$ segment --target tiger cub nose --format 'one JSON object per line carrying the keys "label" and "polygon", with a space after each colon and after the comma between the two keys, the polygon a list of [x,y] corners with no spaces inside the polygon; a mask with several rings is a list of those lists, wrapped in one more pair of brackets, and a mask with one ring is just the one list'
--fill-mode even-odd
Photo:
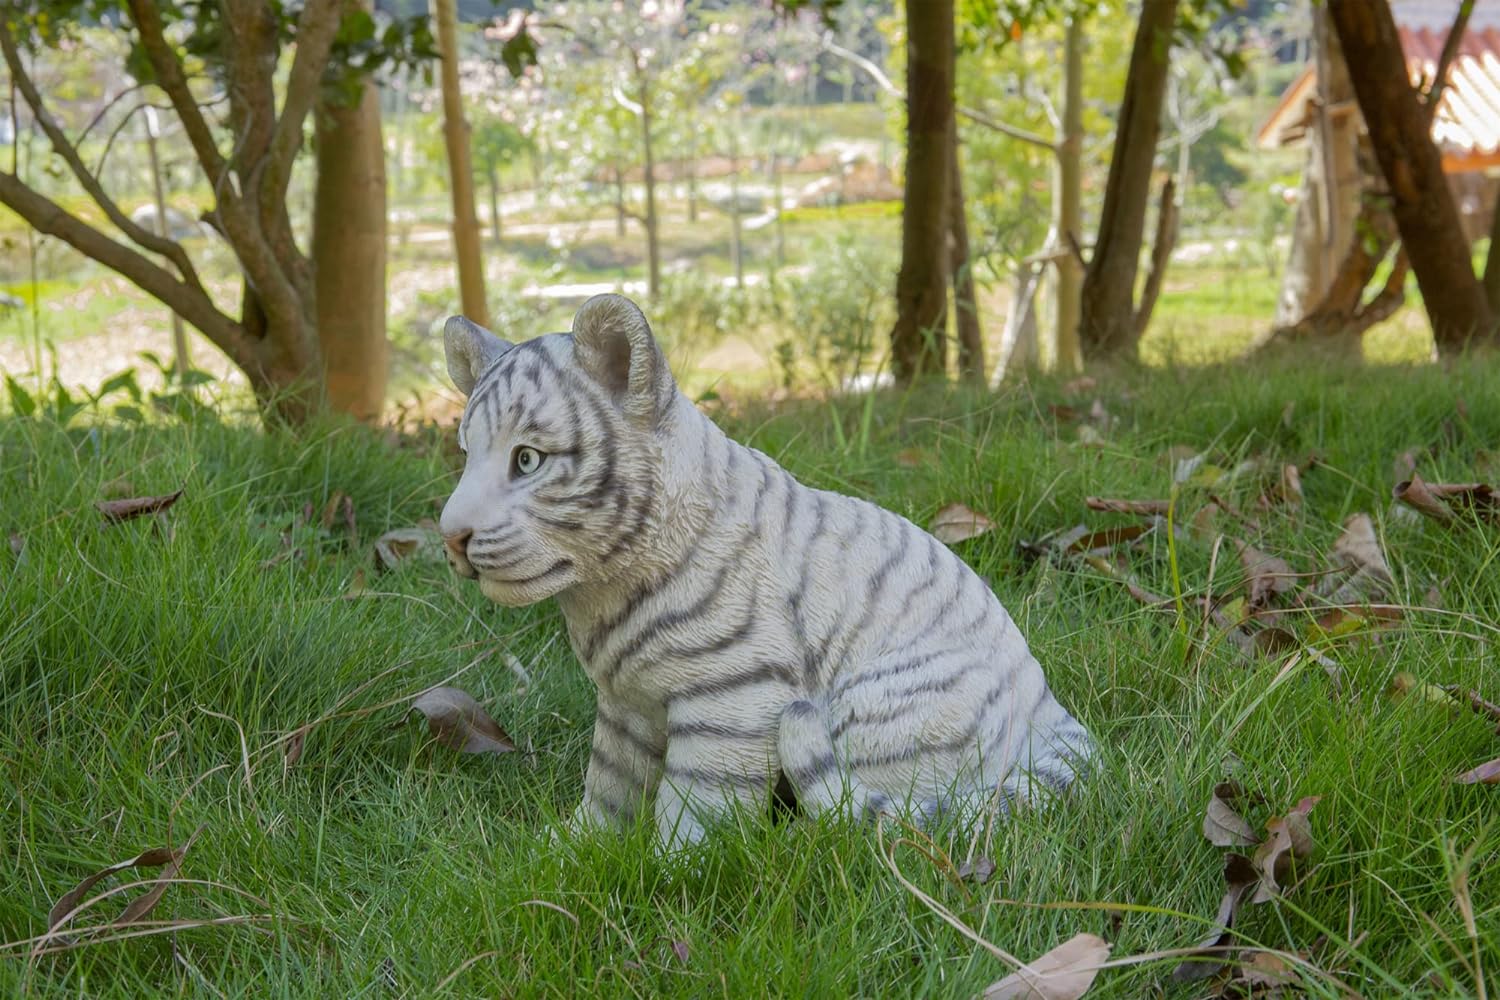
{"label": "tiger cub nose", "polygon": [[465,560],[467,556],[467,545],[473,534],[472,529],[466,529],[443,535],[444,544],[454,558]]}

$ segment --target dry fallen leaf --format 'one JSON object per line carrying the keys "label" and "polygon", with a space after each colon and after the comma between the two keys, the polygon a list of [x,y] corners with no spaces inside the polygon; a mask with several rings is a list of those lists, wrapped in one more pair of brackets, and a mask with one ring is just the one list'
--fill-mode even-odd
{"label": "dry fallen leaf", "polygon": [[954,503],[945,506],[938,511],[929,526],[930,533],[943,543],[951,545],[983,535],[994,529],[995,525],[988,517],[962,504]]}
{"label": "dry fallen leaf", "polygon": [[1228,945],[1242,905],[1246,898],[1259,882],[1259,876],[1252,861],[1240,854],[1230,854],[1225,857],[1224,877],[1227,885],[1216,919],[1216,933],[1198,944],[1196,954],[1187,958],[1174,969],[1171,977],[1174,982],[1189,982],[1211,978],[1223,970],[1228,961]]}
{"label": "dry fallen leaf", "polygon": [[182,488],[172,493],[165,495],[101,501],[96,502],[95,507],[108,523],[118,523],[139,517],[164,512],[176,503],[183,493]]}
{"label": "dry fallen leaf", "polygon": [[1118,545],[1138,539],[1152,529],[1152,525],[1144,524],[1123,525],[1091,532],[1071,541],[1066,548],[1066,553],[1074,555],[1085,554],[1095,554],[1112,549]]}
{"label": "dry fallen leaf", "polygon": [[1453,521],[1454,515],[1452,511],[1437,495],[1432,492],[1421,478],[1413,473],[1410,479],[1399,482],[1393,489],[1393,498],[1399,502],[1403,503],[1427,517],[1442,522]]}
{"label": "dry fallen leaf", "polygon": [[445,746],[466,753],[502,753],[514,751],[515,747],[507,734],[485,711],[472,696],[460,689],[441,685],[426,691],[412,702],[411,709],[422,713],[426,719],[432,736]]}
{"label": "dry fallen leaf", "polygon": [[1145,516],[1166,516],[1170,507],[1170,500],[1141,500],[1119,499],[1090,496],[1085,498],[1085,503],[1088,508],[1095,511],[1130,514]]}
{"label": "dry fallen leaf", "polygon": [[310,730],[312,724],[308,723],[300,727],[287,737],[284,744],[284,756],[283,760],[284,766],[288,768],[296,765],[302,756],[306,737]]}
{"label": "dry fallen leaf", "polygon": [[18,566],[24,554],[26,541],[22,534],[11,532],[8,536],[8,543],[10,551],[16,558]]}
{"label": "dry fallen leaf", "polygon": [[985,884],[994,874],[996,870],[996,865],[988,856],[978,855],[963,862],[956,868],[957,874],[960,879],[972,881],[977,884]]}
{"label": "dry fallen leaf", "polygon": [[1500,784],[1500,757],[1480,765],[1473,769],[1458,776],[1455,781],[1462,784]]}
{"label": "dry fallen leaf", "polygon": [[687,942],[679,939],[673,939],[671,942],[671,948],[674,954],[680,963],[684,965],[688,965],[690,958],[690,950]]}
{"label": "dry fallen leaf", "polygon": [[350,537],[351,545],[357,545],[357,522],[352,498],[342,491],[336,491],[324,506],[320,522],[324,530],[331,530],[336,519],[341,519]]}
{"label": "dry fallen leaf", "polygon": [[1025,969],[1020,969],[988,987],[983,994],[984,1000],[1077,1000],[1089,989],[1110,952],[1111,946],[1101,938],[1093,934],[1081,933],[1030,962]]}
{"label": "dry fallen leaf", "polygon": [[1281,995],[1282,989],[1296,983],[1298,978],[1290,964],[1275,954],[1261,951],[1253,955],[1239,967],[1237,979],[1251,988],[1254,996]]}
{"label": "dry fallen leaf", "polygon": [[893,456],[896,463],[904,468],[918,468],[926,463],[926,454],[922,449],[914,448],[909,448],[898,452]]}
{"label": "dry fallen leaf", "polygon": [[1236,782],[1222,782],[1215,786],[1205,813],[1202,827],[1204,835],[1213,845],[1222,847],[1235,846],[1254,846],[1258,841],[1254,828],[1237,812],[1231,803],[1238,799],[1249,797]]}
{"label": "dry fallen leaf", "polygon": [[428,558],[441,558],[442,544],[440,535],[434,530],[421,526],[413,528],[394,529],[383,534],[375,543],[376,567],[383,570],[393,570],[404,560],[417,556]]}
{"label": "dry fallen leaf", "polygon": [[1307,814],[1322,797],[1312,796],[1304,798],[1284,816],[1274,817],[1267,822],[1268,837],[1257,849],[1252,859],[1261,878],[1252,901],[1256,903],[1266,902],[1281,892],[1279,881],[1288,878],[1294,869],[1295,861],[1310,857],[1314,846]]}
{"label": "dry fallen leaf", "polygon": [[1322,596],[1335,604],[1350,604],[1380,601],[1394,589],[1394,579],[1375,532],[1373,522],[1367,513],[1357,513],[1346,520],[1344,530],[1333,546],[1330,561],[1335,571],[1324,579],[1319,589]]}
{"label": "dry fallen leaf", "polygon": [[164,868],[147,892],[131,900],[119,916],[101,927],[118,926],[134,922],[147,916],[160,900],[175,877],[188,851],[203,828],[201,826],[180,848],[159,848],[148,850],[130,859],[111,865],[92,874],[59,899],[49,911],[47,925],[48,934],[70,920],[74,910],[83,902],[88,893],[98,882],[111,875],[133,868]]}
{"label": "dry fallen leaf", "polygon": [[1070,380],[1062,385],[1061,389],[1064,394],[1070,396],[1078,396],[1093,392],[1097,387],[1097,380],[1094,376],[1083,375]]}
{"label": "dry fallen leaf", "polygon": [[1270,606],[1275,596],[1295,591],[1296,574],[1285,560],[1268,554],[1241,540],[1234,539],[1246,577],[1249,606],[1252,612],[1263,610]]}

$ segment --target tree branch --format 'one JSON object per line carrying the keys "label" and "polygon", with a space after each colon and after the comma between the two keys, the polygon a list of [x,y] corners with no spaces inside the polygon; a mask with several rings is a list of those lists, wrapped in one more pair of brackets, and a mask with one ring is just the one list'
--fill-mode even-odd
{"label": "tree branch", "polygon": [[[1022,142],[1048,150],[1056,156],[1059,152],[1059,144],[1041,135],[995,119],[977,110],[955,104],[955,113],[978,125],[995,131]],[[822,49],[864,70],[884,92],[902,101],[906,101],[906,94],[894,84],[879,66],[867,58],[834,42],[826,33],[822,40]]]}
{"label": "tree branch", "polygon": [[159,10],[153,0],[127,0],[130,11],[141,37],[142,46],[151,63],[159,85],[167,94],[185,130],[201,166],[216,191],[225,166],[225,161],[193,96],[180,61],[165,37]]}
{"label": "tree branch", "polygon": [[1458,55],[1476,0],[1461,0],[1453,23],[1445,40],[1435,71],[1435,76],[1424,98],[1429,111],[1430,116],[1434,117],[1443,93],[1449,71]]}
{"label": "tree branch", "polygon": [[137,225],[125,214],[103,188],[97,177],[88,170],[76,149],[46,109],[33,81],[25,69],[8,26],[0,19],[0,49],[17,88],[57,154],[64,160],[82,187],[115,226],[135,243],[165,257],[175,265],[188,285],[202,291],[203,286],[183,247],[176,242]]}
{"label": "tree branch", "polygon": [[308,0],[298,21],[296,49],[286,88],[286,93],[269,150],[263,197],[275,205],[283,205],[296,154],[302,144],[304,123],[316,100],[340,21],[340,0]]}
{"label": "tree branch", "polygon": [[260,369],[258,352],[237,323],[218,309],[203,289],[186,283],[136,250],[115,240],[67,212],[55,203],[34,191],[12,173],[0,172],[0,201],[40,232],[56,236],[90,258],[120,274],[157,299],[199,330],[253,378]]}

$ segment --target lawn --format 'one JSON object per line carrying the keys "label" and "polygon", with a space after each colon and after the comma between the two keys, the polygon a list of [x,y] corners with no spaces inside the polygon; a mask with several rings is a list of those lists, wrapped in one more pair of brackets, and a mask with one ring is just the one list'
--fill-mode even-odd
{"label": "lawn", "polygon": [[[378,534],[435,516],[454,481],[453,443],[441,431],[401,438],[340,424],[267,435],[233,416],[134,427],[0,417],[0,609],[0,992],[44,996],[971,996],[1010,970],[907,891],[885,864],[874,828],[745,814],[686,860],[655,857],[646,834],[550,842],[548,828],[579,796],[594,705],[553,607],[499,610],[436,561],[414,556],[381,574],[370,553]],[[1391,697],[1397,673],[1499,697],[1500,528],[1399,517],[1390,505],[1395,459],[1412,449],[1424,478],[1455,483],[1498,473],[1500,366],[1484,358],[1451,367],[1332,367],[1306,361],[1105,373],[1094,390],[1045,381],[984,395],[947,392],[726,409],[717,419],[808,482],[873,498],[923,524],[950,501],[987,513],[996,529],[957,546],[1021,623],[1060,697],[1100,739],[1099,770],[1073,799],[980,831],[938,830],[936,843],[959,863],[972,843],[998,867],[986,884],[956,880],[928,855],[903,843],[892,854],[904,877],[988,941],[1028,959],[1083,931],[1107,937],[1115,958],[1191,946],[1212,935],[1226,850],[1205,841],[1201,820],[1213,786],[1231,776],[1266,799],[1245,813],[1255,828],[1310,795],[1313,850],[1284,897],[1243,909],[1235,939],[1298,955],[1308,996],[1468,997],[1500,982],[1500,788],[1451,780],[1500,752],[1494,721],[1427,696]],[[1218,526],[1307,572],[1321,570],[1347,516],[1368,511],[1394,574],[1393,603],[1410,607],[1397,627],[1319,644],[1343,675],[1337,688],[1303,651],[1243,657],[1197,609],[1199,596],[1243,593],[1235,547],[1208,534],[1150,532],[1129,548],[1130,567],[1145,588],[1181,601],[1182,615],[1139,604],[1099,563],[1025,558],[1016,546],[1061,528],[1135,523],[1127,516],[1087,512],[1085,495],[1164,499],[1172,489],[1171,447],[1207,456],[1173,507],[1179,525],[1214,494],[1257,524],[1222,519]],[[94,870],[194,835],[190,852],[149,920],[186,922],[176,930],[28,957],[53,902]],[[472,692],[513,737],[520,753],[466,756],[434,741],[406,703],[439,682]],[[1217,479],[1206,471],[1261,457],[1272,469],[1310,457],[1301,508],[1256,509],[1257,476]],[[1171,984],[1171,959],[1104,970],[1089,997],[1204,996],[1207,987]],[[102,524],[97,499],[185,490],[164,519]],[[82,924],[110,921],[140,887],[107,898],[78,918]],[[352,498],[353,533],[335,502],[328,528],[320,515],[339,492]]]}

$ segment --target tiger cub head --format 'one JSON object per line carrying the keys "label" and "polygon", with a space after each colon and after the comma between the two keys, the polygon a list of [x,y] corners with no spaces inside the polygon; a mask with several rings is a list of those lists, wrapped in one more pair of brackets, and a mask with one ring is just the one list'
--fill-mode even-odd
{"label": "tiger cub head", "polygon": [[672,422],[679,394],[665,359],[640,308],[620,295],[599,295],[588,300],[576,314],[571,331],[511,344],[460,316],[447,319],[444,330],[447,369],[456,387],[468,397],[459,429],[459,443],[466,456],[462,477],[439,518],[450,563],[459,575],[477,580],[487,598],[509,607],[534,603],[572,587],[617,578],[650,543],[661,496],[663,438]]}

